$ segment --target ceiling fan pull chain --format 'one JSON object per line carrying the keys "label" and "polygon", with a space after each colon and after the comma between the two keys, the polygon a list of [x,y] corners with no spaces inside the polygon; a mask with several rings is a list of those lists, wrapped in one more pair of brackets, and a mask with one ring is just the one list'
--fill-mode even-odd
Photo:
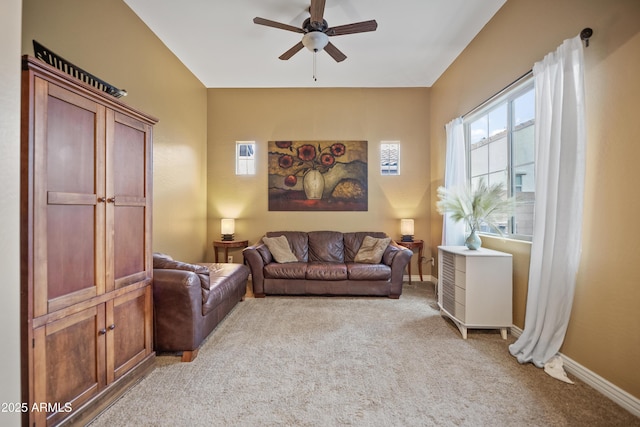
{"label": "ceiling fan pull chain", "polygon": [[313,56],[313,77],[314,81],[317,81],[316,70],[316,61],[317,51],[314,51]]}

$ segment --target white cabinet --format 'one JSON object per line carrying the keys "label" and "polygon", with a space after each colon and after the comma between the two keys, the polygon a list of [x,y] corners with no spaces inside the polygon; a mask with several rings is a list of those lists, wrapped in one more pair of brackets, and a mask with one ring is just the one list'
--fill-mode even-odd
{"label": "white cabinet", "polygon": [[467,339],[467,328],[488,329],[500,329],[502,338],[507,339],[507,328],[512,327],[512,255],[505,253],[483,248],[476,250],[470,250],[463,246],[439,246],[439,264],[438,303],[442,315],[449,317],[458,327],[464,339]]}

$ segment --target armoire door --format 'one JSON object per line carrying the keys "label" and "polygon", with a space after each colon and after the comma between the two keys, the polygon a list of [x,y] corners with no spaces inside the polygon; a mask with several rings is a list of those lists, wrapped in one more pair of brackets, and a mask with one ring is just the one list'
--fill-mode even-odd
{"label": "armoire door", "polygon": [[124,294],[107,303],[107,329],[111,330],[107,337],[107,382],[111,383],[119,378],[139,363],[153,351],[152,330],[152,291],[150,285]]}
{"label": "armoire door", "polygon": [[46,403],[48,407],[30,411],[37,425],[51,425],[70,415],[71,411],[79,408],[102,390],[106,384],[105,365],[105,341],[107,330],[105,326],[105,304],[100,304],[34,329],[34,367],[33,404],[38,405]]}
{"label": "armoire door", "polygon": [[107,282],[107,290],[118,289],[139,282],[152,279],[151,240],[151,213],[150,209],[151,189],[151,126],[118,112],[107,111],[107,177],[106,181],[107,203],[106,211],[107,219],[107,273],[112,273],[113,282]]}
{"label": "armoire door", "polygon": [[34,215],[33,232],[33,281],[34,285],[33,316],[37,317],[72,305],[104,292],[104,250],[105,180],[104,176],[105,136],[105,107],[54,84],[35,77],[36,102],[34,107],[33,180]]}

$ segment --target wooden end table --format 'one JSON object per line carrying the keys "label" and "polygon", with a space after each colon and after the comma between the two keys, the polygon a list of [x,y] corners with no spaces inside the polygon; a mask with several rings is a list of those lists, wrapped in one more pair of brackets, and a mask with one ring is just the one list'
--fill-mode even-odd
{"label": "wooden end table", "polygon": [[215,256],[215,262],[218,263],[218,252],[219,248],[224,248],[224,262],[226,262],[228,258],[228,252],[229,248],[246,248],[248,245],[248,240],[236,241],[225,241],[217,240],[213,242],[213,248]]}
{"label": "wooden end table", "polygon": [[[420,281],[423,281],[422,263],[424,244],[423,240],[415,240],[410,242],[402,241],[396,241],[397,244],[412,250],[416,248],[418,249],[418,266]],[[411,260],[408,264],[409,285],[411,283]]]}

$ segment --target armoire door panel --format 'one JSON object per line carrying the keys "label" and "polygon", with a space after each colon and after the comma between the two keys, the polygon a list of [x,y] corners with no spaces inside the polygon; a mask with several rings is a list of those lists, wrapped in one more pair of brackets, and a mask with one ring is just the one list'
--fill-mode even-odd
{"label": "armoire door panel", "polygon": [[69,415],[64,409],[64,405],[68,403],[73,408],[77,408],[97,394],[104,387],[106,380],[104,365],[105,357],[105,336],[99,332],[104,329],[105,317],[104,303],[43,326],[44,333],[34,333],[36,350],[34,376],[36,380],[34,395],[35,402],[47,402],[58,405],[59,411],[46,414],[49,423]]}
{"label": "armoire door panel", "polygon": [[116,122],[114,126],[113,167],[113,176],[114,194],[116,198],[119,196],[131,196],[146,197],[145,190],[145,168],[146,136],[144,131]]}
{"label": "armoire door panel", "polygon": [[48,300],[54,299],[84,289],[96,287],[95,250],[96,245],[95,236],[96,225],[95,220],[95,206],[89,205],[48,205],[47,210],[48,225],[47,232],[48,261],[47,266]]}
{"label": "armoire door panel", "polygon": [[[93,194],[97,193],[95,180],[96,172],[95,167],[96,149],[95,142],[97,130],[96,119],[96,113],[50,96],[48,105],[47,120],[47,186],[49,191],[58,191]],[[74,123],[73,129],[68,126],[69,120]]]}
{"label": "armoire door panel", "polygon": [[149,325],[151,305],[151,291],[149,286],[123,295],[114,300],[113,309],[113,343],[114,349],[113,353],[114,379],[118,378],[144,359],[151,351],[151,330]]}
{"label": "armoire door panel", "polygon": [[129,276],[145,271],[145,259],[146,251],[144,234],[145,228],[145,207],[114,206],[114,249],[113,253],[114,265],[114,275],[116,282]]}

